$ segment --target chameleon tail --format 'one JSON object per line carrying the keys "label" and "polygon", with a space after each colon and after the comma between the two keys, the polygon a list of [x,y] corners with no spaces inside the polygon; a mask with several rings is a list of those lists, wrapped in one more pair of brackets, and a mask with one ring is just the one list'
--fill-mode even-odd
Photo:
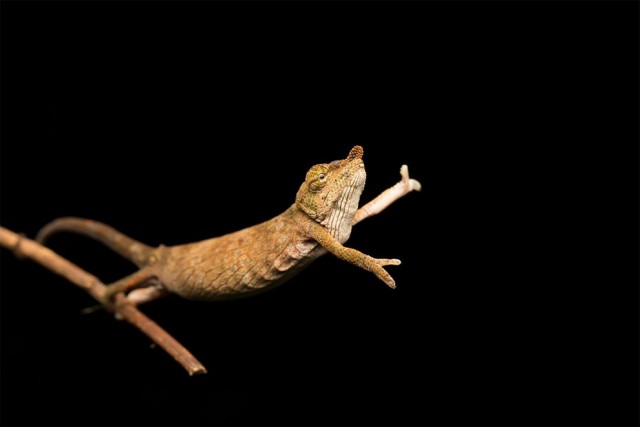
{"label": "chameleon tail", "polygon": [[88,236],[97,240],[124,257],[141,267],[147,263],[154,248],[130,238],[109,226],[99,222],[81,218],[66,217],[54,220],[41,229],[37,235],[36,239],[39,243],[43,243],[52,235],[61,231],[68,231]]}

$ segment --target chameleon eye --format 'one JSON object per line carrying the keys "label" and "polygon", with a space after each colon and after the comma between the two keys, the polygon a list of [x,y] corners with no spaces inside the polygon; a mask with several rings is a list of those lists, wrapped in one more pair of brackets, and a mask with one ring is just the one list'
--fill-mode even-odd
{"label": "chameleon eye", "polygon": [[318,179],[322,180],[326,178],[325,174],[322,173],[318,175]]}

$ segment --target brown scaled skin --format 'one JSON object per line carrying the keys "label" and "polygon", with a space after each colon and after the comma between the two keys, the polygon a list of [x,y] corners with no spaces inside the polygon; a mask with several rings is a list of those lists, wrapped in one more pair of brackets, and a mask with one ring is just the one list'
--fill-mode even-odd
{"label": "brown scaled skin", "polygon": [[[395,283],[383,266],[401,264],[397,259],[376,259],[354,249],[342,246],[349,237],[366,179],[361,146],[354,146],[346,159],[313,166],[308,172],[297,194],[295,203],[281,214],[265,222],[223,236],[183,245],[153,248],[131,239],[108,226],[94,221],[76,218],[61,218],[43,227],[36,240],[42,241],[54,233],[61,231],[77,232],[97,239],[140,266],[137,272],[109,286],[106,298],[112,298],[118,293],[137,287],[148,286],[129,293],[130,298],[137,292],[135,302],[146,302],[168,291],[192,300],[219,300],[248,296],[273,288],[291,278],[311,262],[328,251],[343,260],[372,272],[390,287],[395,288]],[[358,220],[376,213],[409,191],[421,189],[416,180],[409,180],[406,166],[402,166],[403,180],[360,210]]]}

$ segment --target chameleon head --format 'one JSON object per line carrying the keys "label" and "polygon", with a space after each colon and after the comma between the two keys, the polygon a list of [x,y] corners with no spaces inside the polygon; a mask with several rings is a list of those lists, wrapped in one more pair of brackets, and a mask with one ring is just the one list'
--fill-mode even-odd
{"label": "chameleon head", "polygon": [[363,191],[366,179],[366,173],[362,159],[363,151],[362,146],[354,146],[346,159],[334,161],[330,163],[314,165],[307,173],[305,181],[301,186],[296,197],[296,205],[310,217],[325,226],[337,239],[346,241],[350,233],[354,215],[358,208],[359,199]]}

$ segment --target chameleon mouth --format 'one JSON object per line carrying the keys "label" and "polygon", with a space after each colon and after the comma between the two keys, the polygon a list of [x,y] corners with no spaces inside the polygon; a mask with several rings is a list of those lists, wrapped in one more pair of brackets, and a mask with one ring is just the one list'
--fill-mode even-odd
{"label": "chameleon mouth", "polygon": [[364,187],[364,183],[366,179],[366,173],[364,167],[364,163],[360,162],[359,166],[356,170],[350,182],[350,186],[353,187]]}
{"label": "chameleon mouth", "polygon": [[351,150],[346,160],[350,161],[353,160],[358,159],[362,159],[363,153],[363,149],[360,145],[355,145]]}
{"label": "chameleon mouth", "polygon": [[354,158],[349,165],[348,172],[349,177],[342,181],[342,187],[336,199],[332,204],[327,216],[321,223],[326,227],[330,234],[340,242],[343,243],[349,238],[354,216],[358,208],[358,203],[365,184],[366,176],[363,161],[359,158]]}

